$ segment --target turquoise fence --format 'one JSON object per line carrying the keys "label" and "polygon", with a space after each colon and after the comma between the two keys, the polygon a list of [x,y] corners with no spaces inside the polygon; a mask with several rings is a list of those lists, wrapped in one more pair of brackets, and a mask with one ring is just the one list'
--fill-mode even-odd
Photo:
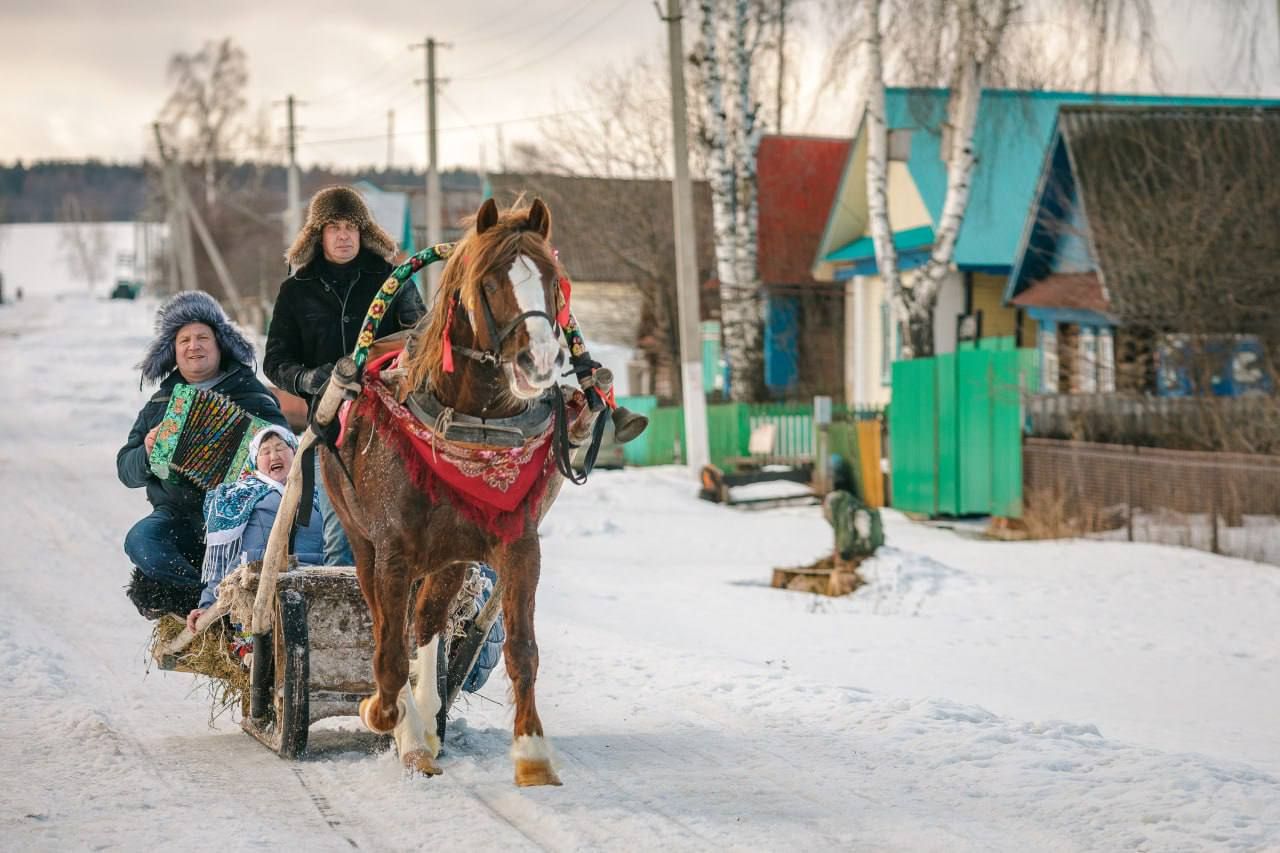
{"label": "turquoise fence", "polygon": [[[707,411],[709,455],[712,463],[726,470],[734,468],[737,460],[750,456],[750,437],[753,429],[767,423],[776,424],[777,430],[771,456],[790,461],[810,461],[814,454],[813,406],[810,402],[753,404],[737,403],[708,404]],[[618,397],[618,403],[650,418],[649,428],[639,437],[624,446],[624,459],[628,465],[645,466],[681,463],[683,459],[683,408],[678,406],[658,406],[654,396]],[[833,406],[833,417],[838,420],[877,415],[879,410],[850,409],[842,405]]]}

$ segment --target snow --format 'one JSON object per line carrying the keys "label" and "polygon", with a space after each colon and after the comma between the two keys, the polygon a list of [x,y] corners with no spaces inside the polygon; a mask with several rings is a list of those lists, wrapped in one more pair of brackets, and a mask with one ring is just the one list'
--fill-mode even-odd
{"label": "snow", "polygon": [[147,627],[120,592],[130,570],[119,543],[147,504],[115,480],[114,455],[144,399],[134,367],[148,339],[154,304],[32,297],[0,308],[0,351],[9,405],[0,410],[0,540],[0,658],[7,664],[0,682],[0,834],[11,849],[153,848],[420,849],[770,849],[911,850],[1280,849],[1280,643],[1280,569],[1170,546],[1089,540],[1004,544],[928,527],[886,512],[887,547],[864,567],[869,584],[847,598],[831,599],[767,588],[772,567],[811,562],[832,538],[817,506],[742,511],[697,501],[694,478],[676,468],[597,472],[585,488],[567,486],[546,522],[538,620],[541,661],[537,698],[565,787],[518,790],[512,783],[510,715],[504,674],[455,708],[437,779],[408,778],[350,719],[316,726],[317,757],[282,762],[224,717],[209,725],[209,702],[188,675],[145,671]]}
{"label": "snow", "polygon": [[65,233],[70,226],[64,223],[16,223],[0,224],[0,273],[3,277],[5,301],[14,301],[18,288],[22,289],[25,298],[52,296],[107,295],[119,278],[135,280],[141,277],[141,264],[135,269],[135,259],[141,261],[146,251],[157,253],[165,230],[164,225],[128,222],[100,222],[81,225],[86,232],[100,232],[107,250],[99,256],[100,276],[92,286],[74,276],[64,243]]}

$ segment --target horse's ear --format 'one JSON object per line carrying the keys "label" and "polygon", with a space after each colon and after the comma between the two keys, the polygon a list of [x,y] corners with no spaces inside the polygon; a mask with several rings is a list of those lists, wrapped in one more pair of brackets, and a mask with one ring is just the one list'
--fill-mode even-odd
{"label": "horse's ear", "polygon": [[528,219],[528,226],[530,230],[536,231],[545,239],[549,238],[551,227],[551,218],[549,210],[543,201],[539,198],[535,198],[530,208]]}
{"label": "horse's ear", "polygon": [[484,201],[477,212],[475,224],[476,233],[481,234],[491,227],[497,224],[499,217],[497,205],[494,199],[491,197]]}

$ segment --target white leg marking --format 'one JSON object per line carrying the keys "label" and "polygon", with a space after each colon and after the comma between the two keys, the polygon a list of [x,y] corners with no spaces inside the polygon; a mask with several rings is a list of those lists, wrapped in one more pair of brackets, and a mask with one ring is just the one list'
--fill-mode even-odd
{"label": "white leg marking", "polygon": [[393,730],[393,735],[400,758],[414,751],[429,751],[429,745],[423,740],[424,725],[412,692],[408,683],[406,682],[397,701],[400,711],[399,720]]}
{"label": "white leg marking", "polygon": [[441,744],[436,731],[436,717],[442,705],[442,701],[437,688],[437,662],[439,635],[435,635],[426,645],[418,647],[415,659],[412,663],[415,683],[413,697],[420,712],[421,730],[433,759],[439,755]]}
{"label": "white leg marking", "polygon": [[512,759],[516,761],[524,760],[553,762],[553,755],[548,740],[541,736],[535,735],[523,735],[515,738],[512,745],[511,752]]}
{"label": "white leg marking", "polygon": [[[524,254],[517,256],[508,273],[521,313],[528,311],[546,311],[554,316],[554,305],[549,312],[540,271],[535,263]],[[542,373],[550,372],[554,369],[560,346],[551,324],[541,317],[529,317],[523,322],[530,338],[529,352],[538,371]]]}

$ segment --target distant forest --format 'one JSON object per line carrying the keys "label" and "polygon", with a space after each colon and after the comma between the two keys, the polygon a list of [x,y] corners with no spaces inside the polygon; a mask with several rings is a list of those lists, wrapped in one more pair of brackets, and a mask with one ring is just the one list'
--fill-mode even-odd
{"label": "distant forest", "polygon": [[[0,164],[0,223],[52,222],[75,218],[90,221],[121,221],[160,220],[163,216],[154,166],[108,163],[92,160],[80,162],[67,161]],[[276,211],[285,207],[286,169],[280,165],[226,164],[220,171],[222,180],[231,192],[252,189],[257,208],[264,202]],[[422,185],[424,174],[411,170],[339,170],[315,168],[302,170],[302,199],[325,185],[366,180],[385,189]],[[479,185],[479,178],[473,173],[457,171],[442,173],[442,183],[447,187],[457,184]]]}

